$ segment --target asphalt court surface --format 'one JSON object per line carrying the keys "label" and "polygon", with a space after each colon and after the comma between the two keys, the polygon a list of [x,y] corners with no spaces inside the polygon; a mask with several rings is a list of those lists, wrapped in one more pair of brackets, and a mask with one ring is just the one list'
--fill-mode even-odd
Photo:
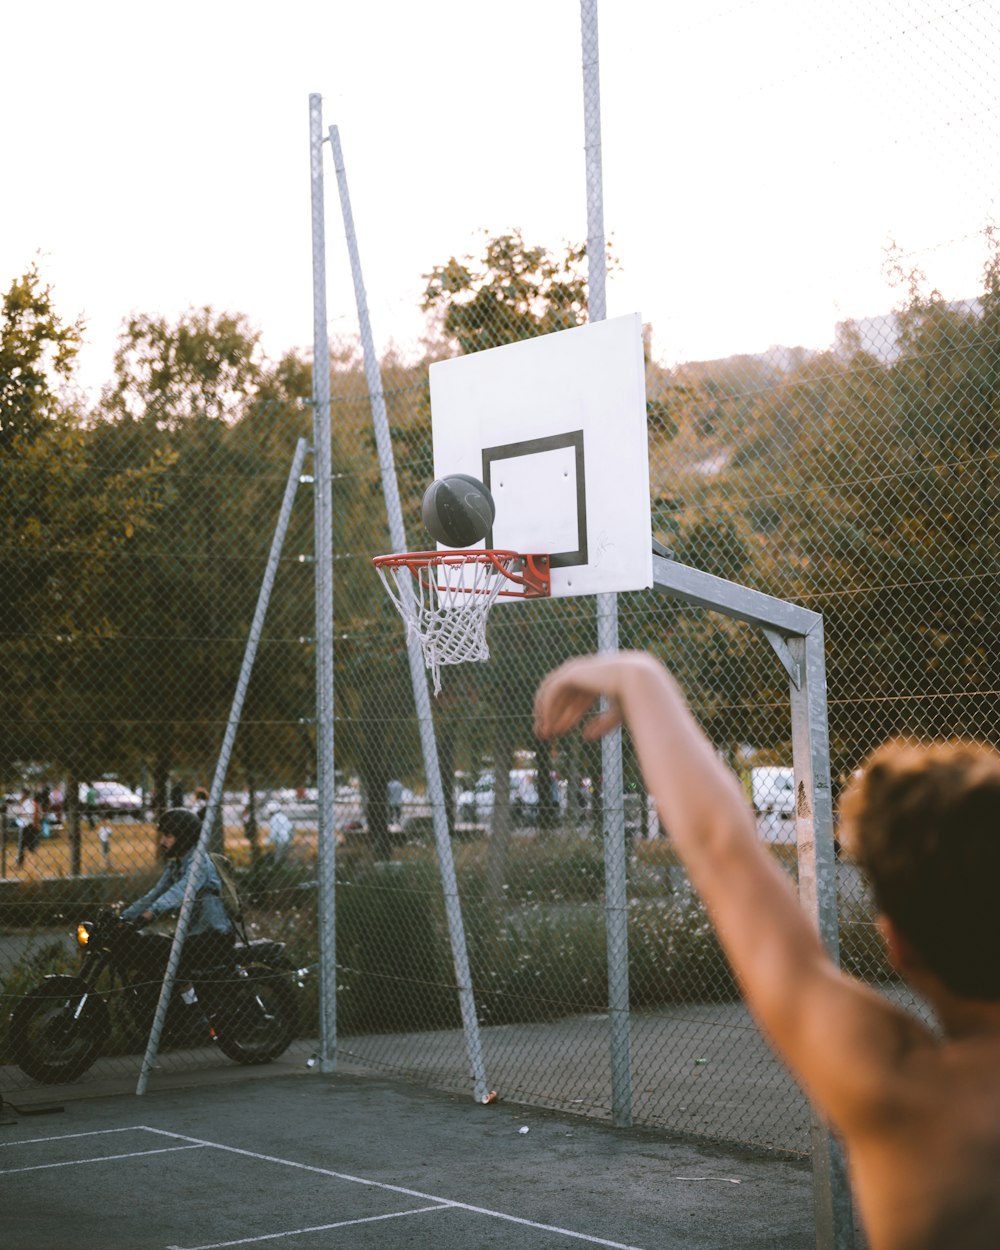
{"label": "asphalt court surface", "polygon": [[814,1243],[811,1170],[805,1165],[598,1123],[501,1101],[491,1106],[386,1079],[311,1072],[127,1095],[70,1100],[46,1114],[27,1114],[7,1104],[0,1132],[0,1241],[7,1250],[213,1250],[241,1246],[280,1250],[466,1250],[496,1247],[538,1250],[608,1247],[623,1250],[810,1250]]}

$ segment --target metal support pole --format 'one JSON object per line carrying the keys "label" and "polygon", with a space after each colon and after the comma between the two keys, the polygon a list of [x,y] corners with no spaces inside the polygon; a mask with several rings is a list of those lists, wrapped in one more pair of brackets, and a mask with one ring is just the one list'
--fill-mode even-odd
{"label": "metal support pole", "polygon": [[[476,1101],[483,1102],[488,1092],[456,875],[426,672],[418,639],[407,630],[407,651],[415,706],[432,813],[436,845],[468,1060]],[[408,550],[383,388],[371,327],[338,127],[332,125],[329,130],[355,291],[365,370],[391,541],[394,551]]]}
{"label": "metal support pole", "polygon": [[[607,957],[608,961],[610,1048],[613,1123],[628,1128],[632,1123],[632,1099],[628,960],[628,925],[622,748],[621,730],[617,729],[602,739],[602,804],[605,857]],[[598,26],[597,0],[580,0],[587,196],[588,313],[591,324],[606,318],[606,265],[603,205]],[[616,593],[597,595],[597,644],[599,653],[615,653],[619,644]]]}
{"label": "metal support pole", "polygon": [[194,851],[166,969],[136,1089],[137,1096],[145,1093],[150,1073],[154,1065],[196,895],[201,868],[206,855],[216,814],[220,807],[224,783],[267,610],[306,452],[306,442],[300,439],[297,444],[250,631],[220,753],[218,758],[199,838]]}
{"label": "metal support pole", "polygon": [[334,758],[334,699],[331,434],[330,425],[330,357],[327,325],[325,239],[322,146],[322,96],[309,95],[310,136],[313,288],[313,432],[315,487],[316,749],[318,804],[318,909],[320,976],[320,1071],[326,1073],[336,1070],[336,901],[335,897],[336,855],[334,820],[335,779]]}
{"label": "metal support pole", "polygon": [[[839,927],[837,901],[837,871],[834,846],[823,625],[820,617],[806,634],[788,637],[788,647],[800,680],[790,681],[793,767],[796,787],[796,828],[800,899],[833,959],[839,963]],[[842,1151],[827,1126],[812,1109],[811,1134],[817,1250],[854,1250],[854,1221],[849,1183]]]}
{"label": "metal support pole", "polygon": [[[681,602],[710,609],[757,626],[775,651],[789,677],[793,763],[796,786],[796,822],[800,899],[835,962],[839,960],[839,931],[836,865],[834,847],[823,620],[820,614],[654,554],[654,588]],[[812,1113],[812,1153],[818,1250],[854,1250],[854,1225],[850,1192],[842,1151],[824,1124]]]}

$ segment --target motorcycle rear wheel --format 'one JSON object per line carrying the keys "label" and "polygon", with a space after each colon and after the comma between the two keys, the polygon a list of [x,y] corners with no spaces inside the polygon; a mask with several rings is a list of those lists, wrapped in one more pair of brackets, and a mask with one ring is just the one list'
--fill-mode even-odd
{"label": "motorcycle rear wheel", "polygon": [[84,986],[74,977],[52,977],[30,990],[18,1004],[11,1016],[9,1038],[15,1061],[25,1074],[45,1084],[67,1083],[77,1078],[93,1064],[110,1034],[110,1018],[105,1001],[94,994],[89,997],[82,1012],[77,1012]]}
{"label": "motorcycle rear wheel", "polygon": [[287,974],[264,965],[248,967],[246,977],[220,988],[225,997],[217,1022],[217,1042],[221,1051],[229,1058],[243,1065],[268,1063],[283,1053],[294,1039],[297,1029],[297,1002]]}

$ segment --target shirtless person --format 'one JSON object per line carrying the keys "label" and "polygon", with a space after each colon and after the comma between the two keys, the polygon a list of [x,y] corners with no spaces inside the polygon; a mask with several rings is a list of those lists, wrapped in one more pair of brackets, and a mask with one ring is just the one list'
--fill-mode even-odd
{"label": "shirtless person", "polygon": [[644,775],[670,837],[712,917],[755,1018],[817,1107],[844,1140],[855,1195],[872,1250],[996,1250],[1000,1245],[1000,868],[1000,754],[972,744],[892,745],[877,750],[843,799],[841,840],[871,878],[883,938],[895,967],[937,1013],[941,1036],[832,964],[777,860],[760,843],[744,793],[695,722],[674,679],[650,655],[626,653],[571,660],[542,680],[535,701],[536,733],[545,738],[564,734],[584,720],[602,694],[609,702],[582,729],[591,741],[624,721],[632,733]]}

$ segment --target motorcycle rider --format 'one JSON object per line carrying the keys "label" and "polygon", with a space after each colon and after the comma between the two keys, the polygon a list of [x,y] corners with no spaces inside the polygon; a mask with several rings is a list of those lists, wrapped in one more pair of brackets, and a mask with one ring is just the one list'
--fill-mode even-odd
{"label": "motorcycle rider", "polygon": [[[157,823],[160,855],[166,862],[165,871],[153,888],[120,913],[125,921],[150,923],[160,916],[179,909],[185,894],[201,829],[201,821],[193,811],[183,808],[170,808],[164,812]],[[210,857],[206,853],[199,868],[197,890],[181,957],[179,972],[190,978],[191,970],[217,966],[231,962],[234,939],[233,926],[222,901],[220,879]],[[163,975],[162,957],[157,957],[157,975]],[[183,991],[185,998],[194,991],[187,985]]]}

